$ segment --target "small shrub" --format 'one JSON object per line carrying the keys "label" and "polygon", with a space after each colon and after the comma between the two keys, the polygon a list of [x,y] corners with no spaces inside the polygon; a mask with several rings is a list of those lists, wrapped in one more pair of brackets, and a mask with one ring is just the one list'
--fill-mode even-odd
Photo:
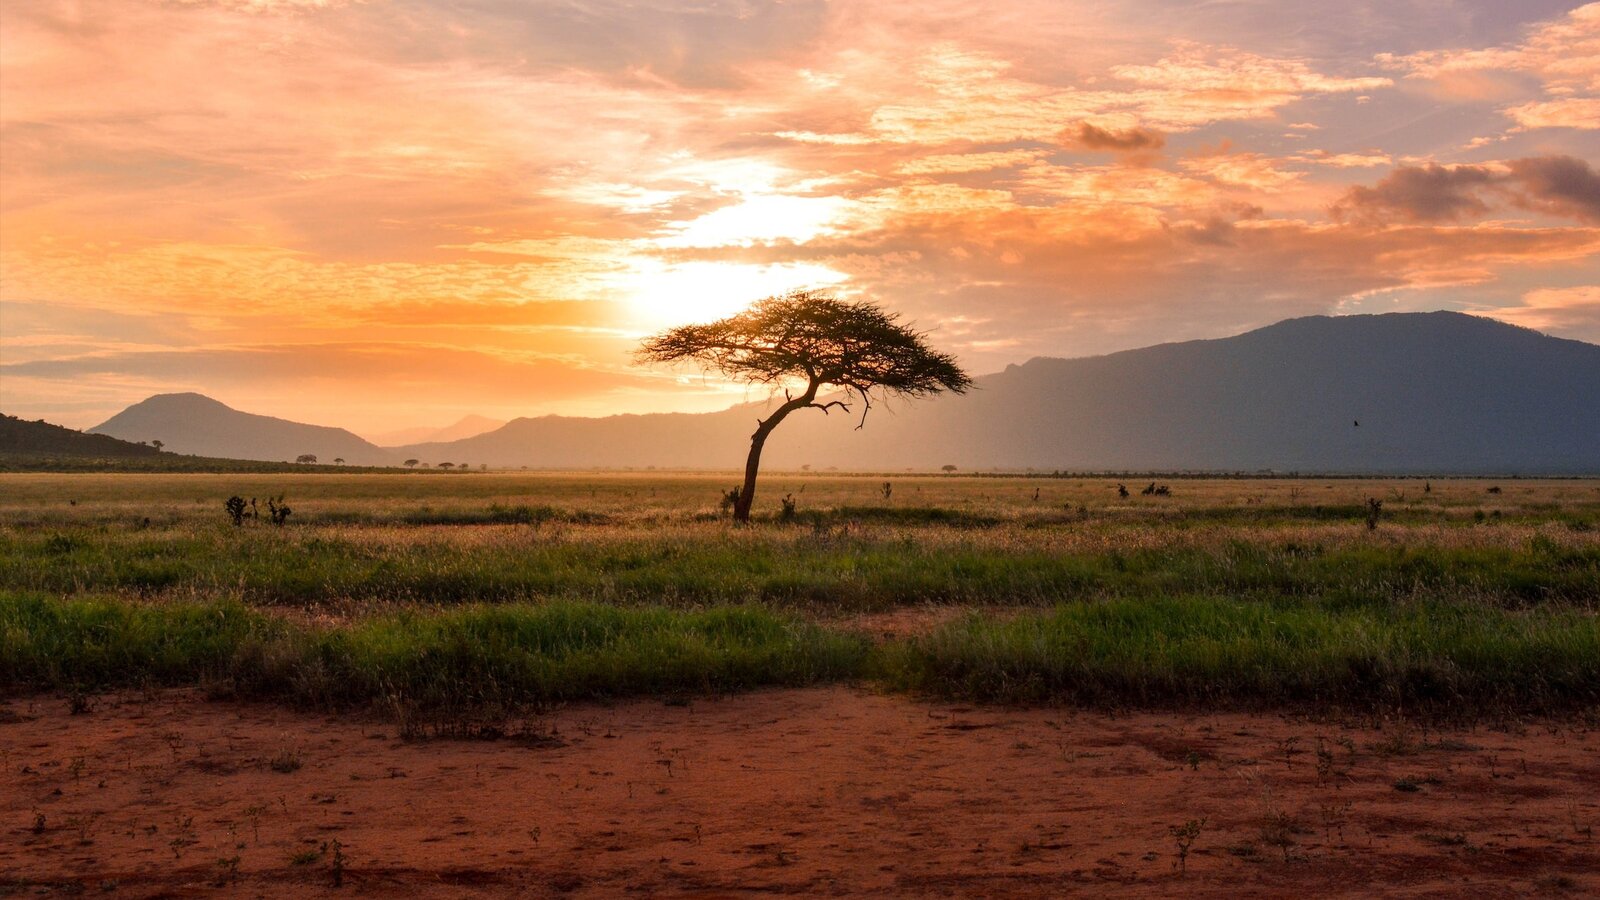
{"label": "small shrub", "polygon": [[283,503],[285,495],[280,495],[274,498],[269,496],[268,501],[269,516],[274,526],[282,527],[287,519],[291,514],[291,509]]}
{"label": "small shrub", "polygon": [[1195,841],[1198,837],[1206,824],[1206,818],[1188,820],[1181,826],[1169,826],[1169,831],[1175,842],[1177,853],[1177,860],[1175,865],[1181,873],[1186,871],[1186,860]]}
{"label": "small shrub", "polygon": [[1365,520],[1368,530],[1376,530],[1382,514],[1382,501],[1376,498],[1368,498],[1365,505]]}
{"label": "small shrub", "polygon": [[728,491],[724,492],[719,504],[719,510],[724,514],[729,513],[735,508],[739,501],[741,494],[741,487],[736,487]]}
{"label": "small shrub", "polygon": [[288,774],[300,769],[303,765],[301,756],[297,750],[287,747],[282,749],[269,761],[269,765],[272,770],[283,774]]}
{"label": "small shrub", "polygon": [[235,527],[241,526],[246,513],[246,503],[242,497],[235,495],[226,500],[224,505],[226,511]]}

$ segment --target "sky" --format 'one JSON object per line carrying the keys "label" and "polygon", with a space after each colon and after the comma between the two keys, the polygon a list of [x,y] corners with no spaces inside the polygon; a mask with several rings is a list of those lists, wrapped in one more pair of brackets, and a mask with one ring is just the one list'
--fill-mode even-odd
{"label": "sky", "polygon": [[1484,0],[1220,0],[723,2],[462,0],[9,0],[0,6],[0,412],[85,428],[154,393],[195,390],[247,411],[375,433],[462,417],[713,410],[759,396],[693,371],[643,369],[631,359],[641,337],[671,325],[722,317],[769,293],[819,287],[895,309],[976,375],[1039,356],[1079,356],[1236,333],[1296,316],[1452,309],[1600,343],[1600,3]]}

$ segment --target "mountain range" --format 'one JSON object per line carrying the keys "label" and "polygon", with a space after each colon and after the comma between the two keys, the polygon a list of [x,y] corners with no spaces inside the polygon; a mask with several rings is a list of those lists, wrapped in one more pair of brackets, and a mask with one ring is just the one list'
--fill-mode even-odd
{"label": "mountain range", "polygon": [[396,431],[368,434],[368,440],[377,445],[389,447],[430,442],[449,442],[489,432],[502,427],[507,422],[470,413],[449,426],[408,428]]}
{"label": "mountain range", "polygon": [[[977,379],[973,391],[910,403],[876,404],[858,431],[859,407],[850,415],[806,412],[792,417],[768,440],[764,466],[874,471],[939,468],[1101,471],[1241,471],[1600,474],[1600,347],[1464,314],[1438,312],[1292,319],[1238,336],[1169,344],[1079,359],[1038,358]],[[522,418],[470,437],[381,448],[347,431],[241,413],[196,393],[152,396],[90,431],[133,440],[162,439],[170,451],[252,459],[293,459],[306,452],[355,464],[394,464],[409,458],[500,467],[672,467],[722,469],[741,467],[751,431],[767,404],[746,404],[716,413]]]}

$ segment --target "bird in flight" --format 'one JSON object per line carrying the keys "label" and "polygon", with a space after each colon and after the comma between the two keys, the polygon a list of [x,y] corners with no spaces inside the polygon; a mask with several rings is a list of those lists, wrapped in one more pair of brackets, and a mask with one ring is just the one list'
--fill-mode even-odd
{"label": "bird in flight", "polygon": [[1353,420],[1353,426],[1358,428],[1360,424],[1358,420]]}

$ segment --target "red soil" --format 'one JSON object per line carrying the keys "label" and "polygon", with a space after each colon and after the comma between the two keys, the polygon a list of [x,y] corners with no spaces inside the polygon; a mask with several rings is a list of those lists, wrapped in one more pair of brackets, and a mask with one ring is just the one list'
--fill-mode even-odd
{"label": "red soil", "polygon": [[[50,694],[0,706],[0,894],[51,887],[113,891],[116,896],[298,896],[332,889],[338,841],[344,894],[398,896],[683,894],[723,897],[751,892],[924,895],[1156,895],[1451,896],[1600,895],[1600,737],[1556,722],[1506,731],[1423,733],[1238,714],[1100,714],[928,704],[846,688],[764,692],[673,707],[656,701],[568,708],[540,718],[520,740],[401,742],[388,724],[304,714],[276,707],[209,702],[188,692],[102,697],[88,714],[69,715],[66,699]],[[1183,869],[1170,827],[1204,819]]]}

